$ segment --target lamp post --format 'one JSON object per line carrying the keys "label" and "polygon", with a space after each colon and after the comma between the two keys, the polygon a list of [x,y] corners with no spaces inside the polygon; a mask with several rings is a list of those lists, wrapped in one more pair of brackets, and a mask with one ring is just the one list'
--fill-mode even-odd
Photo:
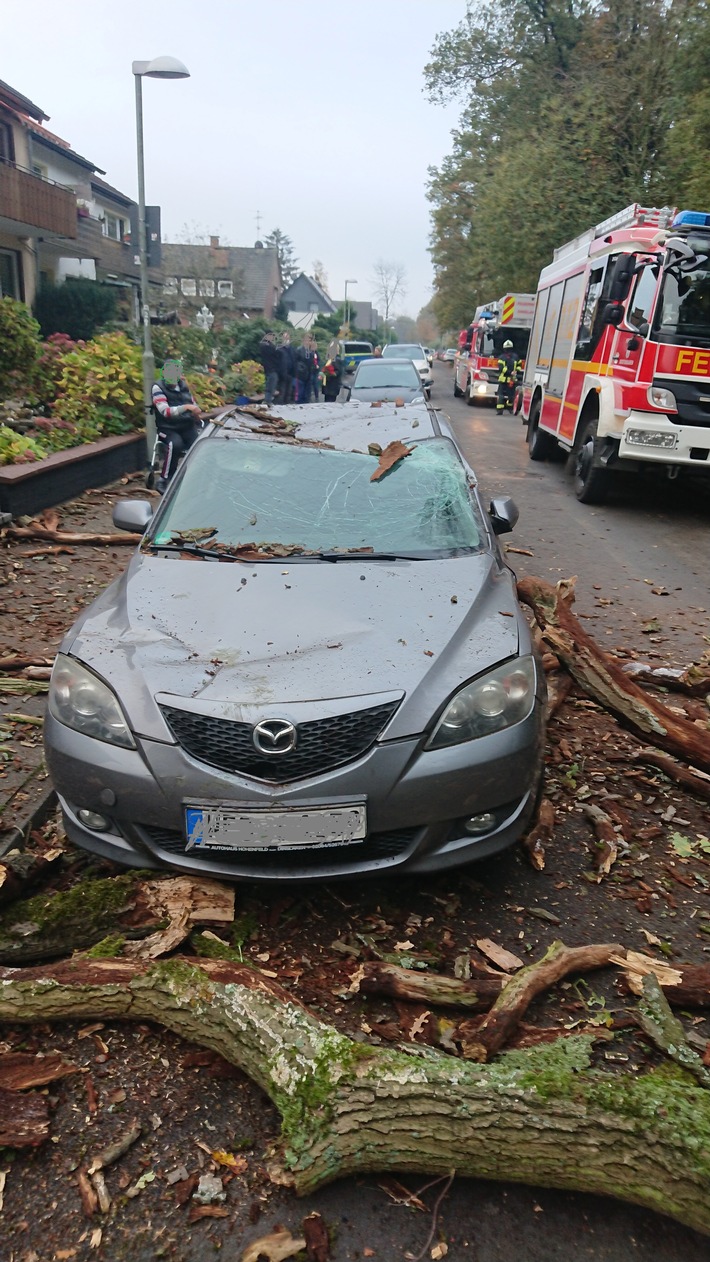
{"label": "lamp post", "polygon": [[346,279],[344,289],[344,310],[345,318],[344,322],[346,327],[349,327],[349,317],[348,294],[348,285],[359,283],[354,279]]}
{"label": "lamp post", "polygon": [[183,63],[172,57],[159,57],[149,61],[133,61],[132,68],[135,84],[136,120],[139,208],[138,223],[141,298],[141,312],[143,331],[143,395],[146,436],[149,458],[157,436],[152,407],[152,388],[154,377],[154,358],[152,348],[150,321],[146,231],[142,93],[142,78],[180,79],[189,77],[189,72]]}

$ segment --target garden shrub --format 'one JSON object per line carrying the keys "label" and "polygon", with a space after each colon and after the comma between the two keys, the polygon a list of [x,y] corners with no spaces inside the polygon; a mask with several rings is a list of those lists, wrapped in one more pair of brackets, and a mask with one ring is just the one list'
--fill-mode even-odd
{"label": "garden shrub", "polygon": [[160,375],[164,361],[168,359],[180,359],[187,371],[204,369],[211,362],[215,341],[213,335],[198,328],[178,326],[159,326],[152,329],[152,343],[156,367],[156,378]]}
{"label": "garden shrub", "polygon": [[64,333],[76,340],[92,339],[98,328],[114,317],[116,302],[115,293],[112,288],[95,281],[79,278],[68,278],[62,283],[44,282],[35,299],[34,313],[45,339],[55,333]]}
{"label": "garden shrub", "polygon": [[38,407],[43,411],[48,411],[57,394],[65,355],[84,346],[83,342],[75,342],[65,334],[58,333],[50,336],[41,346],[41,353],[29,373],[24,394],[31,406]]}
{"label": "garden shrub", "polygon": [[254,360],[246,360],[233,364],[230,372],[225,375],[225,384],[228,398],[232,399],[241,396],[253,397],[262,394],[265,389],[265,375],[262,365]]}
{"label": "garden shrub", "polygon": [[142,403],[142,362],[140,349],[120,333],[103,334],[63,356],[56,398],[51,406],[52,416],[76,426],[78,442],[91,442],[105,436],[123,434],[142,428],[144,423]]}
{"label": "garden shrub", "polygon": [[224,405],[226,400],[225,384],[222,379],[215,374],[206,374],[194,372],[188,372],[185,379],[198,405],[202,411],[207,411]]}
{"label": "garden shrub", "polygon": [[8,426],[0,425],[0,465],[18,464],[38,461],[48,454],[48,448],[40,441],[27,435],[21,434]]}
{"label": "garden shrub", "polygon": [[40,355],[41,344],[39,326],[24,304],[8,297],[0,298],[0,398],[7,398],[24,388],[24,383]]}

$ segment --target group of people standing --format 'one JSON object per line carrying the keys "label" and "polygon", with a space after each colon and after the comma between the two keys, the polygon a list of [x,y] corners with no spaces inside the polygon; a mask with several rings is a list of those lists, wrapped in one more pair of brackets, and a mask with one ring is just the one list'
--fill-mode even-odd
{"label": "group of people standing", "polygon": [[333,339],[328,348],[324,365],[321,367],[315,338],[309,333],[304,334],[299,346],[293,347],[289,331],[282,332],[278,345],[275,333],[268,331],[260,341],[260,355],[265,374],[265,404],[270,407],[276,398],[280,404],[318,402],[322,396],[325,402],[336,400],[342,383],[343,367],[337,339]]}

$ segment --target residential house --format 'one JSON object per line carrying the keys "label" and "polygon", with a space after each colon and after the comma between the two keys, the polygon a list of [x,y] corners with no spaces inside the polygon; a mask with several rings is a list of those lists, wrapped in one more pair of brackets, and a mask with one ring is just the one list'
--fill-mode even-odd
{"label": "residential house", "polygon": [[[132,200],[101,178],[105,172],[72,149],[70,145],[43,125],[47,117],[35,104],[0,82],[0,293],[7,292],[32,305],[37,288],[44,280],[60,283],[68,277],[83,277],[116,287],[119,317],[134,322],[139,318],[140,274],[137,241],[137,206]],[[150,280],[160,289],[160,212],[158,207],[146,208]]]}
{"label": "residential house", "polygon": [[316,280],[302,272],[283,293],[282,301],[287,312],[287,320],[296,327],[308,330],[320,314],[333,315],[336,311],[336,306],[325,291]]}
{"label": "residential house", "polygon": [[179,244],[163,243],[161,264],[163,281],[162,314],[164,318],[173,310],[177,311],[181,320],[193,322],[201,306],[206,305],[215,317],[217,324],[242,317],[264,316],[272,318],[281,296],[282,282],[277,249],[264,247],[259,241],[253,248],[222,246],[218,236],[211,236],[208,244]]}
{"label": "residential house", "polygon": [[69,251],[76,248],[78,229],[76,199],[73,190],[61,181],[56,181],[35,168],[30,121],[39,124],[48,117],[41,108],[0,80],[0,296],[10,296],[32,305],[38,281],[36,242],[40,237]]}
{"label": "residential house", "polygon": [[351,321],[353,325],[362,330],[374,331],[378,328],[379,320],[379,314],[370,301],[354,301],[350,303],[351,311]]}

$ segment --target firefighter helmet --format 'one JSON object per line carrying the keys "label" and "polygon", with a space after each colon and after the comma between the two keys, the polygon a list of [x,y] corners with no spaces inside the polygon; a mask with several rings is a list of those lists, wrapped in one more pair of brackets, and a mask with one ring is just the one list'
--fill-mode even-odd
{"label": "firefighter helmet", "polygon": [[510,340],[506,340],[503,344],[503,349],[505,350],[509,349],[513,349],[513,342]]}

